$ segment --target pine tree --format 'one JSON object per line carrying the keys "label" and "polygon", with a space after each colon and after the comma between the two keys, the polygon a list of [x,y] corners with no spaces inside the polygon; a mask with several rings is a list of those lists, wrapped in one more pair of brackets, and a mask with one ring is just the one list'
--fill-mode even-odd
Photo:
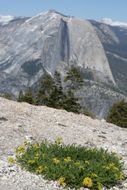
{"label": "pine tree", "polygon": [[59,72],[55,71],[54,76],[54,81],[55,85],[50,95],[49,102],[48,101],[48,106],[56,108],[60,108],[63,109],[63,104],[64,100],[66,97],[65,93],[64,93],[61,81],[61,77]]}
{"label": "pine tree", "polygon": [[111,108],[107,117],[107,121],[115,124],[122,127],[127,127],[127,101],[126,103],[123,99],[122,101],[115,103]]}
{"label": "pine tree", "polygon": [[64,101],[64,104],[63,108],[68,111],[71,112],[80,113],[81,111],[81,107],[79,103],[78,104],[78,99],[74,97],[74,94],[70,89],[67,93],[66,97]]}
{"label": "pine tree", "polygon": [[56,84],[57,89],[59,89],[63,90],[62,86],[60,73],[57,71],[55,71],[54,76],[55,86]]}
{"label": "pine tree", "polygon": [[68,71],[64,81],[66,82],[70,82],[69,87],[69,89],[73,90],[77,89],[81,87],[83,83],[83,77],[82,77],[80,69],[77,67],[72,66],[69,71]]}
{"label": "pine tree", "polygon": [[39,88],[35,96],[35,101],[37,105],[48,105],[48,104],[50,97],[50,96],[52,92],[55,87],[55,83],[53,79],[49,74],[45,73],[40,80],[39,87]]}
{"label": "pine tree", "polygon": [[24,95],[22,91],[20,91],[18,99],[19,102],[26,102],[30,104],[34,104],[34,100],[32,91],[30,87],[24,92]]}

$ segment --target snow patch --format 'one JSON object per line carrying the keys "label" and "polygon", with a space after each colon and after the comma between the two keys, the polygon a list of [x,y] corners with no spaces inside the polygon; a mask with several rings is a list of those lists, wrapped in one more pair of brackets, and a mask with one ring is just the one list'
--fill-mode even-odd
{"label": "snow patch", "polygon": [[113,20],[109,18],[105,18],[101,20],[102,23],[107,24],[112,26],[116,26],[125,27],[127,28],[127,22],[113,21]]}
{"label": "snow patch", "polygon": [[14,16],[9,16],[11,15],[5,16],[0,15],[0,24],[6,25],[7,24],[14,19]]}

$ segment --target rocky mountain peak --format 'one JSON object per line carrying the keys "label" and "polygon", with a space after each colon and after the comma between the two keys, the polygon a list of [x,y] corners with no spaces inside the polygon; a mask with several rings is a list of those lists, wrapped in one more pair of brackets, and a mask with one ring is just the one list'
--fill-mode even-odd
{"label": "rocky mountain peak", "polygon": [[[14,25],[10,25],[5,28],[0,27],[1,40],[0,49],[2,50],[0,53],[0,71],[17,78],[18,77],[17,81],[22,80],[28,85],[28,83],[31,85],[35,83],[40,77],[44,69],[48,71],[49,73],[53,73],[58,67],[63,69],[59,71],[65,72],[63,66],[75,65],[81,67],[83,70],[88,68],[93,71],[94,75],[96,75],[97,80],[107,83],[110,81],[115,84],[105,53],[103,47],[90,22],[83,20],[78,19],[71,17],[67,17],[51,9],[50,11],[39,14],[36,16],[27,19]],[[26,69],[26,63],[33,61],[35,62],[35,68],[36,66],[37,60],[39,60],[39,69],[34,75],[30,76]],[[9,33],[11,29],[13,32]],[[18,85],[20,86],[22,82]]]}

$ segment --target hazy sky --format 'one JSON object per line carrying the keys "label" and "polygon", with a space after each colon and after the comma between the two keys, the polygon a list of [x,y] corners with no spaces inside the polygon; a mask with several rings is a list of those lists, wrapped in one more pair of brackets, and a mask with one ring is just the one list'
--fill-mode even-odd
{"label": "hazy sky", "polygon": [[124,21],[127,22],[127,0],[0,0],[0,15],[4,15],[25,16],[32,16],[44,11],[51,9],[54,9],[65,14],[75,16],[80,18],[93,19],[99,20],[103,18],[111,18],[114,20]]}

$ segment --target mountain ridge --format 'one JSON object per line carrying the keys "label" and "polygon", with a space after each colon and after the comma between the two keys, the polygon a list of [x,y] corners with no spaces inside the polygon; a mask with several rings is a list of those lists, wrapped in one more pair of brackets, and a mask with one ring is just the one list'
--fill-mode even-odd
{"label": "mountain ridge", "polygon": [[[115,65],[112,57],[110,57],[107,51],[123,57],[123,53],[126,58],[126,42],[122,39],[122,35],[118,30],[118,28],[94,21],[83,20],[70,16],[66,16],[54,10],[50,10],[30,18],[19,18],[12,20],[4,26],[0,25],[0,77],[0,94],[9,93],[13,95],[18,96],[20,90],[24,90],[29,87],[34,87],[43,74],[47,72],[53,76],[56,70],[60,73],[63,79],[71,66],[80,67],[84,74],[83,76],[84,82],[83,88],[79,91],[75,92],[81,99],[82,104],[85,105],[98,115],[105,116],[109,108],[114,102],[124,98],[126,95],[126,87],[125,83],[127,79],[124,75],[126,68],[125,62],[123,59],[124,69],[119,71],[120,65],[121,62]],[[86,78],[90,75],[93,78]],[[125,46],[125,52],[123,48],[121,48]],[[119,94],[115,89],[119,90]],[[109,94],[106,93],[107,90]],[[111,99],[111,94],[113,95]]]}

